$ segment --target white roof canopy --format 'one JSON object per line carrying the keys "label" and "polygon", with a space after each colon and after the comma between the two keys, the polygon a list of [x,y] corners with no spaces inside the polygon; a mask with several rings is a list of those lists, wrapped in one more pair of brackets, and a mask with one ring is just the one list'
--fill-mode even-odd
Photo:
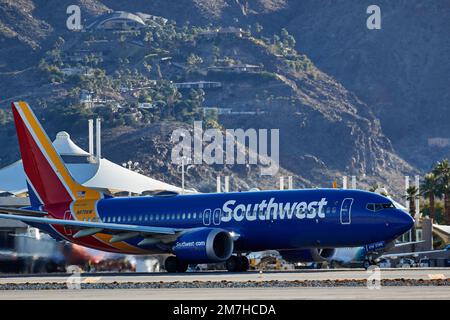
{"label": "white roof canopy", "polygon": [[61,155],[76,156],[89,156],[90,154],[79,147],[70,139],[70,135],[67,132],[63,131],[61,132],[60,132],[56,135],[56,139],[53,141],[53,145],[58,153]]}
{"label": "white roof canopy", "polygon": [[143,193],[145,191],[168,191],[181,192],[181,188],[156,180],[129,170],[106,159],[101,159],[97,172],[87,181],[82,184],[87,187],[108,189],[111,193],[122,191],[127,191],[139,194]]}
{"label": "white roof canopy", "polygon": [[[100,161],[95,163],[87,163],[83,162],[65,164],[75,180],[88,187],[106,190],[112,193],[123,192],[130,192],[140,194],[146,191],[172,191],[180,193],[181,188],[153,179],[118,165],[106,159],[100,159]],[[0,170],[0,192],[8,192],[12,194],[17,195],[27,192],[26,178],[24,173],[22,161],[20,160]],[[66,132],[59,132],[53,144],[56,150],[61,156],[77,156],[84,157],[89,156],[89,153],[80,148],[70,139],[70,135]]]}

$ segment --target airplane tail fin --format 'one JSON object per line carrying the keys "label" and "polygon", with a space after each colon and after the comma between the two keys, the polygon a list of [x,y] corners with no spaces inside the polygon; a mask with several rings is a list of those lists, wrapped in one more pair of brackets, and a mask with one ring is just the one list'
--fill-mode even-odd
{"label": "airplane tail fin", "polygon": [[26,102],[21,101],[12,103],[12,109],[25,173],[28,181],[30,194],[35,204],[40,203],[44,205],[66,203],[76,200],[87,199],[98,199],[102,198],[102,194],[94,189],[87,188],[76,182],[72,177],[61,158],[54,148],[49,138],[31,109]]}

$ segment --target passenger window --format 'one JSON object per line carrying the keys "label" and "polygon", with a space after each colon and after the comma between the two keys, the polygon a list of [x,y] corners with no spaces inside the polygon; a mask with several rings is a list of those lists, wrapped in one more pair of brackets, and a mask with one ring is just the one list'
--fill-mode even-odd
{"label": "passenger window", "polygon": [[187,218],[190,219],[191,219],[191,213],[188,213]]}
{"label": "passenger window", "polygon": [[196,219],[197,218],[197,214],[195,213],[193,213],[193,219]]}
{"label": "passenger window", "polygon": [[182,216],[183,221],[186,217],[186,214],[184,212],[182,215]]}
{"label": "passenger window", "polygon": [[177,220],[181,219],[180,218],[180,214],[177,214]]}

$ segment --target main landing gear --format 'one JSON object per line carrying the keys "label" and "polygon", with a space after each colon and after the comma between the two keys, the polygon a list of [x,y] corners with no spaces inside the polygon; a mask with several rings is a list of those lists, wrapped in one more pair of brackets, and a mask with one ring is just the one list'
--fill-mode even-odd
{"label": "main landing gear", "polygon": [[247,272],[250,266],[248,258],[244,256],[231,256],[226,262],[226,269],[230,272]]}
{"label": "main landing gear", "polygon": [[[248,258],[244,256],[231,256],[226,262],[226,269],[230,272],[244,272],[248,271],[250,266]],[[188,263],[181,261],[174,256],[170,256],[165,259],[164,266],[165,270],[170,273],[183,273],[187,271],[188,267]]]}
{"label": "main landing gear", "polygon": [[168,257],[167,257],[164,263],[165,270],[170,273],[183,273],[187,271],[188,265],[187,263],[181,261],[174,256],[170,256]]}

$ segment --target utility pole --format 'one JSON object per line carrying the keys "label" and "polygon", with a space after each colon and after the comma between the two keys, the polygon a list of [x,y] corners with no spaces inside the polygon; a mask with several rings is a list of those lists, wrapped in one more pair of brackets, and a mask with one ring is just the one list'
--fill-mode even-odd
{"label": "utility pole", "polygon": [[221,192],[221,178],[219,174],[216,179],[216,192],[219,193]]}
{"label": "utility pole", "polygon": [[348,187],[348,181],[347,176],[343,176],[343,184],[342,189],[347,189]]}

